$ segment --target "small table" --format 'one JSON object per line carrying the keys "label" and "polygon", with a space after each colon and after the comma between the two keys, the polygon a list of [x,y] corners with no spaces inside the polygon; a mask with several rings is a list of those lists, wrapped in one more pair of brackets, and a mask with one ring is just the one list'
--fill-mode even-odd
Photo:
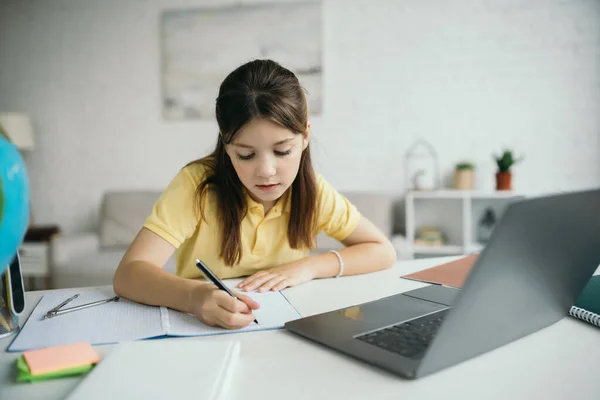
{"label": "small table", "polygon": [[25,286],[27,290],[38,290],[39,278],[43,279],[43,287],[40,289],[50,289],[52,286],[52,242],[60,233],[59,227],[55,225],[38,225],[29,227],[23,242],[19,248],[19,257]]}

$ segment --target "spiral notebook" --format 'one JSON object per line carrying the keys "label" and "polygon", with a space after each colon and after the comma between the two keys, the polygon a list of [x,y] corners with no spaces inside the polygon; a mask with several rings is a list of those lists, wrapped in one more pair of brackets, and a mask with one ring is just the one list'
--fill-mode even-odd
{"label": "spiral notebook", "polygon": [[569,314],[574,317],[594,325],[600,327],[600,275],[594,275],[585,287],[575,302],[574,306],[570,309]]}
{"label": "spiral notebook", "polygon": [[85,341],[93,345],[112,344],[126,341],[173,336],[200,336],[275,329],[282,329],[285,322],[301,317],[282,292],[244,293],[259,303],[260,308],[253,311],[259,324],[252,323],[241,329],[231,330],[219,327],[208,326],[199,321],[195,316],[164,307],[145,305],[125,299],[88,308],[47,319],[42,319],[46,312],[74,294],[79,292],[79,296],[68,305],[75,306],[116,296],[111,287],[78,291],[64,290],[49,293],[43,296],[18,334],[8,348],[9,352],[20,351]]}

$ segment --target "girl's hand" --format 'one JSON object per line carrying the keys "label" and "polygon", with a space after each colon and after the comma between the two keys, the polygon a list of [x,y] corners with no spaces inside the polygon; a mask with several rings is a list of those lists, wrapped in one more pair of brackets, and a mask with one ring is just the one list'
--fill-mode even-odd
{"label": "girl's hand", "polygon": [[254,291],[263,292],[271,290],[277,291],[304,283],[314,279],[314,274],[310,267],[304,264],[296,263],[292,263],[273,268],[268,270],[260,271],[246,278],[236,286],[244,291]]}
{"label": "girl's hand", "polygon": [[219,289],[214,285],[202,283],[192,290],[190,298],[191,302],[190,307],[191,312],[202,322],[210,326],[220,326],[229,329],[237,329],[242,328],[253,322],[255,317],[251,311],[259,308],[259,304],[246,295],[233,292],[239,299],[235,299],[224,291]]}

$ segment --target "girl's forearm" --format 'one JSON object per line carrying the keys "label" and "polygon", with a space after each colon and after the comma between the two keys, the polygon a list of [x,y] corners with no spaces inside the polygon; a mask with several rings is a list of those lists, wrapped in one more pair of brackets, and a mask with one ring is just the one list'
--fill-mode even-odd
{"label": "girl's forearm", "polygon": [[[338,250],[344,264],[344,269],[343,276],[353,275],[367,273],[386,269],[392,267],[396,261],[397,257],[396,252],[393,246],[389,241],[382,243],[362,243],[354,245]],[[325,278],[337,276],[340,271],[340,263],[336,255],[330,251],[322,254],[314,255],[303,260],[313,271],[315,278]]]}
{"label": "girl's forearm", "polygon": [[144,304],[167,307],[185,312],[190,312],[192,291],[200,285],[204,285],[204,283],[197,281],[178,277],[150,263],[143,261],[133,261],[119,266],[115,274],[113,282],[113,287],[116,294],[125,298]]}

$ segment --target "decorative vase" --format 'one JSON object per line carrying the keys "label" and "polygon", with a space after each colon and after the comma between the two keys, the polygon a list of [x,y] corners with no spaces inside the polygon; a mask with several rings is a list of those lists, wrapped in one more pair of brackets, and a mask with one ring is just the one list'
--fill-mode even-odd
{"label": "decorative vase", "polygon": [[469,169],[459,169],[455,171],[454,181],[454,185],[455,189],[464,190],[474,190],[474,185],[475,175],[473,170]]}
{"label": "decorative vase", "polygon": [[409,147],[404,156],[405,160],[405,184],[408,189],[413,190],[433,190],[440,187],[440,181],[438,161],[438,156],[433,146],[428,142],[422,139],[419,139]]}
{"label": "decorative vase", "polygon": [[496,174],[496,189],[499,190],[512,190],[512,176],[510,172],[499,172],[497,173]]}

